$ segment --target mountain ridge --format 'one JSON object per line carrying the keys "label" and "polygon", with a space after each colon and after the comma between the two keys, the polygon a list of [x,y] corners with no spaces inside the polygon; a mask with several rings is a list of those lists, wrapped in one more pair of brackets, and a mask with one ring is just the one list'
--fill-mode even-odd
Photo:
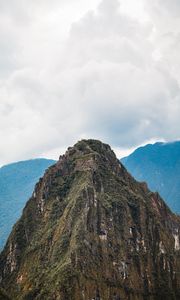
{"label": "mountain ridge", "polygon": [[121,161],[132,175],[139,181],[146,181],[150,189],[154,191],[158,191],[168,204],[175,213],[180,213],[180,191],[179,187],[180,177],[180,141],[164,143],[165,142],[158,142],[154,144],[148,144],[142,147],[137,148],[135,151],[125,158],[121,159]]}
{"label": "mountain ridge", "polygon": [[51,165],[55,163],[55,161],[46,159],[32,159],[30,160],[22,161],[9,164],[1,167],[0,170],[0,232],[0,250],[1,250],[9,234],[12,227],[17,220],[20,216],[22,210],[26,202],[31,195],[35,184],[44,173],[45,169],[46,169]]}

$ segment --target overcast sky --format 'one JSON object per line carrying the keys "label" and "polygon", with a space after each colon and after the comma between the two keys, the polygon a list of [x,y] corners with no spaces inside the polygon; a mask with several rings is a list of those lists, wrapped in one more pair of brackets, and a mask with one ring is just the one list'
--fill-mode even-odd
{"label": "overcast sky", "polygon": [[0,136],[1,140],[0,151],[0,165],[14,161],[37,157],[48,157],[57,158],[66,148],[82,138],[94,138],[99,139],[110,144],[120,157],[135,147],[150,141],[163,140],[171,141],[180,138],[180,6],[179,0],[82,0],[0,0]]}

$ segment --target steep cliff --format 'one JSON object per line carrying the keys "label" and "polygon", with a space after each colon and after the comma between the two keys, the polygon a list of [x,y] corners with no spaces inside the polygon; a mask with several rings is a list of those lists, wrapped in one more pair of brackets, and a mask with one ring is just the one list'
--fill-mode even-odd
{"label": "steep cliff", "polygon": [[98,141],[92,140],[83,140],[67,151],[54,166],[50,167],[43,177],[36,186],[33,194],[24,209],[22,217],[16,224],[0,257],[0,276],[1,286],[8,292],[11,299],[26,299],[93,300],[118,300],[123,299],[141,300],[180,299],[180,219],[170,211],[158,194],[149,191],[145,183],[139,183],[135,181],[117,159],[109,146]]}

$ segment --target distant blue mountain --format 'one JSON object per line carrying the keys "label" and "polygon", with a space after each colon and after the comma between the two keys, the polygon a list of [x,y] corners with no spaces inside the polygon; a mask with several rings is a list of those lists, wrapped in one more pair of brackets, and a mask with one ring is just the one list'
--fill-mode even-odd
{"label": "distant blue mountain", "polygon": [[180,213],[180,141],[169,143],[161,143],[149,144],[143,147],[136,149],[132,154],[120,160],[125,166],[130,173],[138,180],[147,182],[149,187],[153,191],[158,191],[172,210],[177,213]]}
{"label": "distant blue mountain", "polygon": [[0,248],[1,250],[10,232],[12,227],[16,221],[20,216],[26,202],[31,195],[33,190],[36,183],[43,174],[48,167],[55,163],[55,161],[46,159],[32,159],[34,160],[29,160],[15,163],[4,166],[0,168]]}

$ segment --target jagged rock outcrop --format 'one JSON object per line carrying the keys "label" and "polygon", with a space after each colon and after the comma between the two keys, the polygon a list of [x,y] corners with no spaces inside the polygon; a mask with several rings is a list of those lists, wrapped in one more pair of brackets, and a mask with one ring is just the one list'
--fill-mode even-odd
{"label": "jagged rock outcrop", "polygon": [[1,286],[8,292],[11,299],[26,299],[93,300],[118,300],[122,299],[141,300],[180,299],[180,219],[170,211],[158,194],[150,192],[145,183],[136,182],[117,159],[109,146],[98,141],[92,140],[83,140],[67,151],[65,155],[60,157],[59,161],[48,170],[36,186],[33,194],[23,211],[22,217],[16,224],[0,257],[0,278]]}

